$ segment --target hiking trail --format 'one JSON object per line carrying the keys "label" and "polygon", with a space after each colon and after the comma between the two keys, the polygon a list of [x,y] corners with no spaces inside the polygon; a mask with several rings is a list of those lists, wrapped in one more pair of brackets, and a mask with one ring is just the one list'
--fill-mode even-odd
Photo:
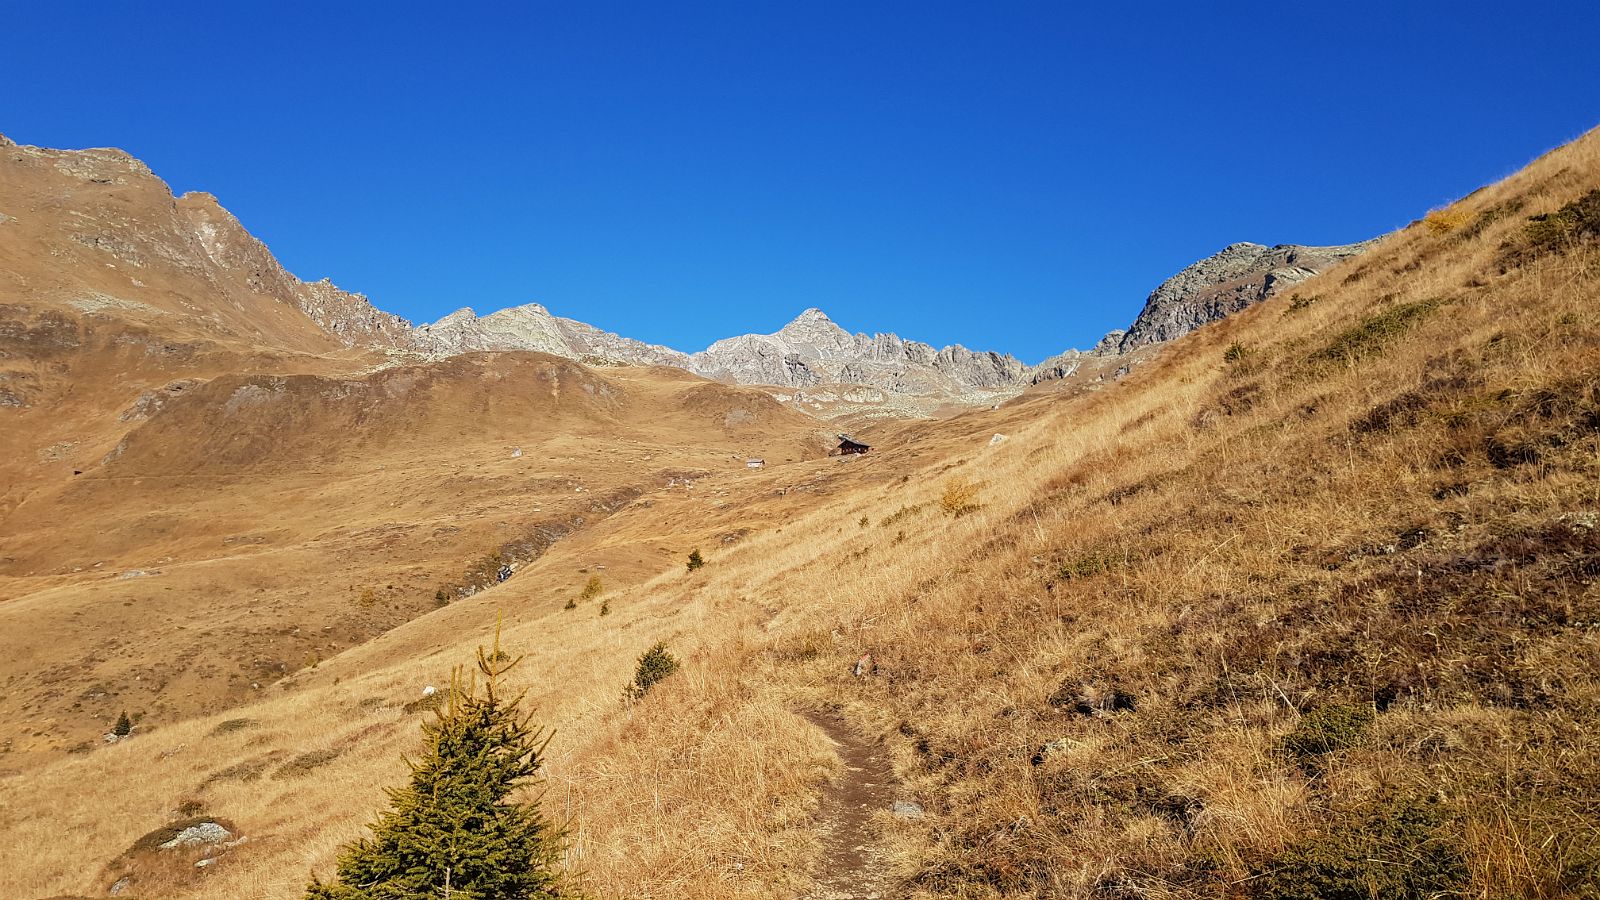
{"label": "hiking trail", "polygon": [[842,721],[830,713],[807,712],[803,715],[830,738],[843,765],[843,772],[824,786],[817,815],[823,851],[813,887],[802,896],[802,900],[889,900],[896,885],[888,872],[888,852],[872,819],[875,811],[889,812],[894,798],[893,772],[883,748],[867,742],[852,732]]}

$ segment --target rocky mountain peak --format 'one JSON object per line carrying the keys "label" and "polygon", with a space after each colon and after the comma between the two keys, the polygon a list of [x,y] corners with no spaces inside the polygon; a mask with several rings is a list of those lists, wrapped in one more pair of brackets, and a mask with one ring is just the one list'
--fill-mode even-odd
{"label": "rocky mountain peak", "polygon": [[832,320],[818,308],[812,307],[807,309],[777,332],[772,337],[789,345],[790,349],[803,355],[822,355],[835,351],[847,351],[854,346],[852,335]]}

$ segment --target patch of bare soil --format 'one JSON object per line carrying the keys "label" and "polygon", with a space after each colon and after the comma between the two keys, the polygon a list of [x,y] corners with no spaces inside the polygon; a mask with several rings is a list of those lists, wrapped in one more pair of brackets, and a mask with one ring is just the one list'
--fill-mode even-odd
{"label": "patch of bare soil", "polygon": [[807,712],[805,717],[831,739],[843,764],[843,773],[828,784],[822,795],[817,821],[824,850],[814,886],[804,896],[805,900],[877,900],[901,895],[888,870],[888,855],[878,826],[874,823],[874,812],[889,812],[893,799],[893,772],[883,748],[865,741],[831,713]]}

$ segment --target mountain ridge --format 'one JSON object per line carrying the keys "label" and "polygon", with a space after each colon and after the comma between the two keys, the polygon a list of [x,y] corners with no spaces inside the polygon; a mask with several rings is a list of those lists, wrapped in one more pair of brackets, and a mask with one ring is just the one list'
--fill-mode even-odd
{"label": "mountain ridge", "polygon": [[[539,302],[511,306],[480,316],[467,305],[431,323],[415,323],[380,308],[365,295],[344,290],[326,278],[309,282],[297,278],[212,194],[196,191],[177,196],[146,164],[118,149],[57,150],[19,145],[0,134],[0,149],[12,164],[43,160],[79,182],[75,189],[102,194],[132,184],[149,206],[159,206],[164,190],[171,219],[162,229],[132,228],[115,217],[93,234],[66,234],[69,239],[139,267],[157,257],[224,293],[271,299],[301,312],[339,347],[442,356],[481,351],[534,350],[592,364],[665,365],[723,382],[793,389],[862,387],[901,397],[983,403],[1013,395],[1030,386],[1073,376],[1088,365],[1173,339],[1277,293],[1368,249],[1374,241],[1328,247],[1236,243],[1183,269],[1158,285],[1126,332],[1115,331],[1088,350],[1069,349],[1031,366],[1004,352],[970,349],[959,343],[938,347],[889,332],[849,332],[813,305],[774,332],[733,335],[692,353],[631,338],[553,313]],[[242,309],[249,301],[233,295],[231,304]]]}

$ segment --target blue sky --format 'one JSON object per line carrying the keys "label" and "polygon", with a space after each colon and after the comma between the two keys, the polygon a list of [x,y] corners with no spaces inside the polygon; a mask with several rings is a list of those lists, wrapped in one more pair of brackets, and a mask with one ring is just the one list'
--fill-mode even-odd
{"label": "blue sky", "polygon": [[1163,277],[1233,241],[1341,243],[1376,235],[1502,176],[1600,121],[1600,3],[1297,3],[848,3],[144,4],[66,1],[11,7],[0,30],[0,131],[20,142],[58,147],[119,146],[144,159],[178,191],[212,191],[297,274],[367,293],[383,308],[426,321],[468,304],[481,313],[528,301],[630,336],[692,350],[731,333],[773,330],[807,306],[821,306],[845,327],[1012,352],[1031,362],[1126,324]]}

